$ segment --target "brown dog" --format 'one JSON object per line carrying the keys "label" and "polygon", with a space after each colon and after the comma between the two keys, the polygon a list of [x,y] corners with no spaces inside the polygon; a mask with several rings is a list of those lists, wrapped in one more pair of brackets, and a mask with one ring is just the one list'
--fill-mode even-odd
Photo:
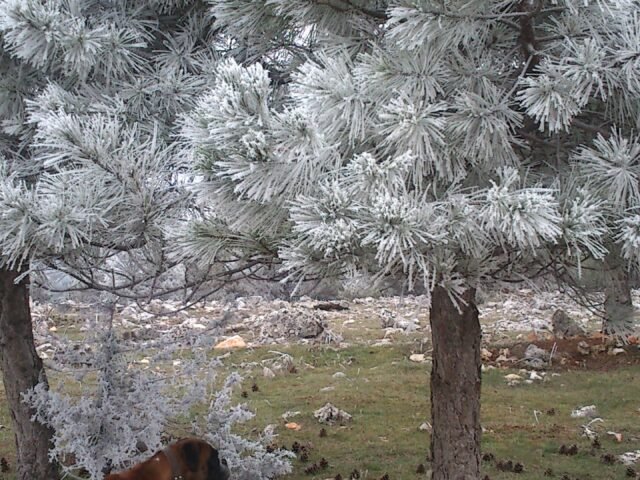
{"label": "brown dog", "polygon": [[219,458],[218,451],[206,442],[195,438],[189,438],[181,440],[154,454],[151,458],[128,469],[119,473],[106,475],[105,480],[229,480],[230,474],[226,460]]}

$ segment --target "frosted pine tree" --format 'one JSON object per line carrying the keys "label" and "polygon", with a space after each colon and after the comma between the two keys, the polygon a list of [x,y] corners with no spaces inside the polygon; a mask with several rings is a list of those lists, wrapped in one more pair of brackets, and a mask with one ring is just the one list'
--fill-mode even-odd
{"label": "frosted pine tree", "polygon": [[391,276],[424,286],[431,299],[430,317],[434,350],[431,380],[433,479],[480,479],[480,328],[474,293],[502,281],[521,281],[550,273],[564,281],[588,259],[600,262],[611,255],[619,255],[624,269],[636,269],[640,234],[638,182],[640,163],[638,133],[640,74],[640,7],[633,1],[441,1],[418,0],[372,1],[210,0],[217,26],[225,28],[239,46],[248,39],[260,39],[262,46],[286,37],[296,42],[279,50],[277,76],[268,57],[248,57],[243,65],[228,60],[218,69],[213,87],[184,120],[183,135],[204,180],[199,193],[209,205],[209,219],[194,223],[184,245],[208,261],[242,254],[262,261],[275,249],[281,270],[294,279],[356,275],[365,270],[380,279]]}
{"label": "frosted pine tree", "polygon": [[20,394],[42,381],[46,386],[46,376],[34,347],[29,306],[29,279],[42,280],[42,271],[57,270],[76,280],[76,288],[93,288],[133,299],[156,294],[163,275],[182,260],[171,251],[170,242],[186,215],[191,197],[182,184],[184,165],[174,146],[175,116],[191,108],[195,97],[205,88],[221,53],[231,48],[213,27],[206,3],[195,0],[96,1],[90,0],[1,0],[0,9],[0,243],[0,352],[5,390],[12,415],[17,448],[17,479],[56,479],[56,465],[48,461],[52,431],[30,420],[33,411],[20,401]]}

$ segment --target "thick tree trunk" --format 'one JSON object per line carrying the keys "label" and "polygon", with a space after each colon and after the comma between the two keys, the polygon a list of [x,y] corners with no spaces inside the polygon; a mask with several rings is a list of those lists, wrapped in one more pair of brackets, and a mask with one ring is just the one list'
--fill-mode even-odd
{"label": "thick tree trunk", "polygon": [[626,333],[624,330],[616,332],[616,327],[628,328],[630,332],[634,322],[634,307],[632,302],[631,289],[629,274],[625,268],[623,259],[614,252],[608,255],[605,263],[606,267],[605,284],[605,317],[602,327],[603,333]]}
{"label": "thick tree trunk", "polygon": [[33,411],[21,401],[21,394],[41,381],[47,382],[42,362],[35,349],[29,301],[28,279],[14,283],[20,273],[0,268],[0,365],[2,369],[4,387],[13,423],[17,453],[17,480],[53,480],[58,478],[56,465],[49,463],[48,454],[53,431],[39,423],[30,421]]}
{"label": "thick tree trunk", "polygon": [[442,287],[436,287],[432,293],[430,317],[433,345],[433,365],[431,375],[431,385],[432,433],[431,444],[433,480],[475,480],[480,478],[480,439],[481,435],[480,416],[481,367],[480,347],[481,335],[478,313],[475,303],[475,290],[471,289],[465,292],[464,298],[468,305],[460,305],[460,313]]}

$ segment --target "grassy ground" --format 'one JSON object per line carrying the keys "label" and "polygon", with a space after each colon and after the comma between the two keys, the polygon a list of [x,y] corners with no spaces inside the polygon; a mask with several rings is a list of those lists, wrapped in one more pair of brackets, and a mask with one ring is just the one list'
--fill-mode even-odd
{"label": "grassy ground", "polygon": [[[428,366],[408,361],[409,348],[396,346],[378,348],[356,347],[341,351],[319,350],[312,352],[298,348],[288,349],[300,365],[309,364],[313,367],[299,367],[297,372],[267,380],[256,376],[259,392],[247,388],[248,401],[257,413],[256,426],[268,423],[285,424],[280,415],[288,410],[301,411],[301,415],[293,419],[303,427],[298,432],[280,428],[279,444],[290,447],[293,442],[313,444],[308,462],[296,461],[294,478],[330,478],[339,473],[346,479],[353,469],[368,473],[367,478],[376,479],[387,473],[391,479],[409,479],[422,477],[416,471],[419,464],[425,464],[430,434],[417,429],[429,417]],[[549,467],[556,479],[567,473],[570,479],[624,479],[626,468],[621,465],[607,465],[600,460],[604,453],[616,454],[640,448],[640,371],[636,366],[607,372],[565,371],[538,385],[507,386],[504,377],[508,370],[494,370],[484,374],[482,420],[484,429],[483,452],[492,453],[496,460],[519,462],[524,465],[524,473],[518,474],[497,471],[496,462],[484,462],[483,470],[492,480],[509,478],[540,479]],[[602,449],[592,452],[590,442],[580,436],[583,420],[570,418],[570,413],[576,406],[596,404],[606,429],[622,433],[624,441],[620,444],[603,432],[601,439]],[[327,437],[319,437],[321,427],[312,416],[313,411],[329,401],[353,415],[353,422],[345,426],[326,427]],[[258,360],[269,355],[264,351],[234,352],[231,361]],[[330,467],[318,475],[306,475],[303,469],[323,457],[329,462]],[[578,454],[574,456],[559,455],[558,451],[561,444],[578,444]],[[336,371],[345,372],[346,378],[332,378]],[[331,392],[320,392],[324,387],[336,387]]]}
{"label": "grassy ground", "polygon": [[[341,350],[295,346],[277,348],[293,356],[297,372],[283,373],[271,379],[263,378],[260,361],[274,356],[267,347],[233,352],[225,361],[228,368],[257,362],[254,368],[244,369],[246,398],[238,391],[238,401],[247,401],[256,413],[255,421],[245,426],[247,435],[252,435],[268,424],[278,424],[278,446],[291,447],[294,441],[309,446],[310,453],[308,461],[295,460],[293,479],[330,479],[339,473],[346,479],[355,468],[363,478],[378,479],[387,473],[390,479],[426,478],[425,474],[415,473],[420,463],[430,467],[426,460],[430,434],[417,428],[429,418],[428,365],[409,361],[412,345],[405,344],[386,347],[355,346]],[[625,478],[626,468],[620,464],[608,465],[601,460],[602,455],[640,449],[640,368],[624,366],[607,371],[564,370],[540,384],[509,387],[503,377],[512,370],[494,370],[486,372],[483,379],[482,424],[485,430],[482,446],[484,453],[491,453],[496,460],[483,463],[483,473],[493,480],[518,478],[524,480],[542,479],[546,469],[552,469],[552,478],[562,479],[600,480]],[[596,404],[605,423],[600,428],[602,449],[592,450],[590,442],[579,434],[584,420],[570,418],[570,411],[578,406]],[[322,427],[313,417],[313,411],[322,406],[329,401],[353,415],[353,421],[347,425],[325,426],[327,436],[319,436]],[[9,416],[4,403],[0,398],[0,453],[13,465],[14,449]],[[498,471],[496,464],[499,460],[523,463],[524,471],[519,474]],[[300,411],[292,420],[302,426],[299,431],[287,430],[281,415],[287,411]],[[328,461],[329,467],[315,474],[306,474],[304,470],[322,458]],[[578,454],[573,456],[560,455],[558,451],[561,444],[578,446]],[[623,434],[623,443],[618,443],[605,431],[614,431]],[[13,480],[10,474],[0,474],[1,480]],[[334,378],[335,372],[343,372],[346,377]],[[250,389],[254,381],[259,391]]]}

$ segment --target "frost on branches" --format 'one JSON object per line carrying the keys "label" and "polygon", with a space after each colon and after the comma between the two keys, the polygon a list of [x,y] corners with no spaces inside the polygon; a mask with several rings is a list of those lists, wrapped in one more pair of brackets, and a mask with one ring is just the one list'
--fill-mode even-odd
{"label": "frost on branches", "polygon": [[[282,268],[291,278],[343,275],[369,270],[381,277],[391,274],[421,283],[429,290],[438,283],[453,293],[462,284],[475,289],[508,279],[525,279],[551,273],[561,281],[580,274],[584,260],[608,261],[619,255],[627,272],[638,268],[634,247],[639,241],[632,223],[639,205],[638,98],[640,87],[640,6],[632,1],[468,1],[440,2],[425,0],[318,2],[211,0],[216,22],[235,38],[295,36],[299,49],[307,49],[306,62],[283,48],[278,63],[278,83],[270,62],[239,64],[232,60],[223,63],[210,90],[184,118],[182,134],[205,180],[200,197],[211,205],[210,222],[228,233],[262,238],[277,246]],[[194,234],[188,247],[224,256],[227,248],[216,236]],[[255,244],[240,241],[232,246],[256,253]]]}
{"label": "frost on branches", "polygon": [[[50,390],[41,384],[24,395],[24,400],[34,408],[35,419],[52,427],[55,431],[50,456],[59,462],[71,477],[79,471],[86,471],[92,480],[100,480],[109,469],[120,470],[144,459],[164,446],[171,432],[187,413],[204,406],[204,413],[191,418],[191,424],[183,426],[182,435],[196,434],[210,441],[227,460],[234,477],[243,480],[265,480],[290,472],[289,452],[280,450],[269,453],[266,447],[274,439],[274,432],[268,428],[254,440],[234,433],[234,427],[251,419],[254,415],[245,404],[234,404],[231,397],[233,389],[243,380],[237,373],[230,374],[219,389],[213,388],[220,360],[208,358],[205,338],[177,338],[167,333],[142,349],[138,346],[121,342],[112,330],[103,328],[89,344],[96,349],[94,353],[85,346],[63,345],[54,367],[65,374],[65,381]],[[144,363],[137,361],[141,354],[148,354]],[[189,355],[184,355],[185,344],[189,344]]]}

